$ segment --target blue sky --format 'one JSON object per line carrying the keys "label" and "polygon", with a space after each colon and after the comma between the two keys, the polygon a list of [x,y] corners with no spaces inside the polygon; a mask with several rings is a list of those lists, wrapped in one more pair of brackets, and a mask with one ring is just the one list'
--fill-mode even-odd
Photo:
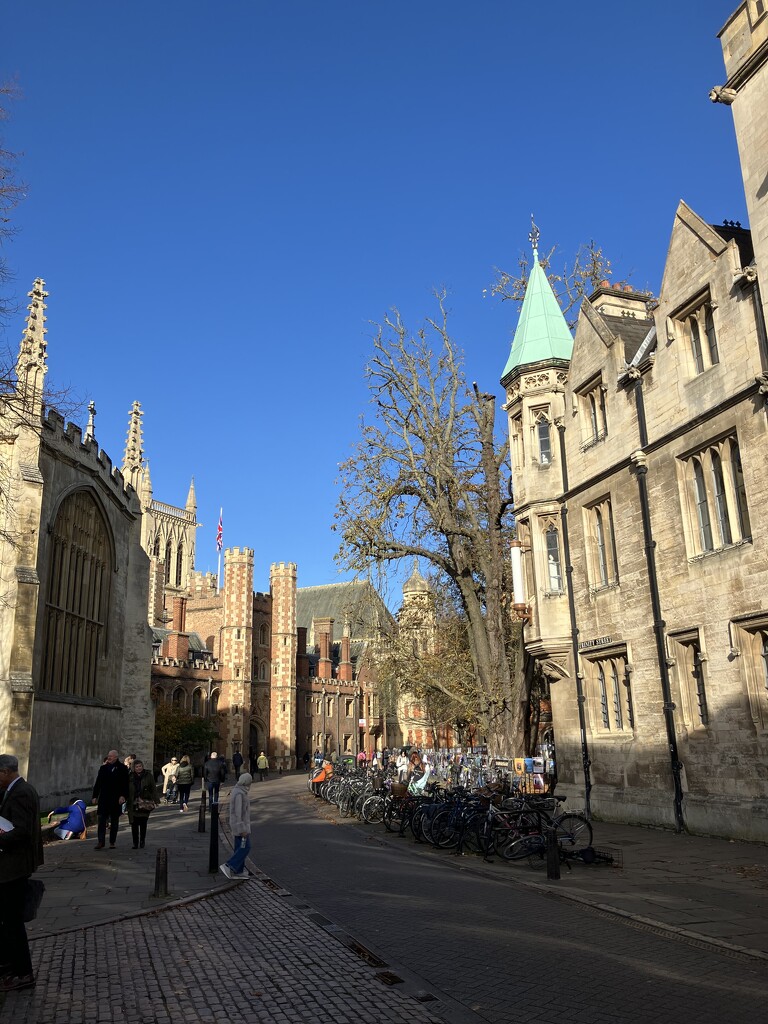
{"label": "blue sky", "polygon": [[[482,297],[496,267],[514,267],[535,211],[543,250],[557,242],[564,258],[593,238],[614,262],[615,276],[656,291],[679,198],[711,222],[747,221],[730,110],[709,103],[708,90],[725,79],[717,34],[737,0],[603,4],[554,0],[534,5],[505,0],[207,0],[40,2],[33,7],[16,0],[0,12],[0,78],[16,78],[23,94],[4,130],[7,147],[24,153],[19,167],[29,195],[13,217],[20,232],[7,251],[22,302],[36,275],[48,283],[49,381],[97,404],[97,438],[116,463],[121,462],[130,405],[137,398],[144,408],[144,435],[156,499],[183,505],[193,474],[199,500],[197,568],[216,571],[215,527],[223,505],[225,545],[255,548],[257,589],[266,589],[271,561],[297,561],[301,586],[335,581],[333,518],[338,463],[346,458],[368,404],[362,370],[371,350],[372,322],[396,304],[413,325],[434,311],[432,288],[448,287],[454,334],[464,350],[468,378],[497,393],[517,316],[511,305]],[[15,355],[23,322],[19,316],[2,339]]]}

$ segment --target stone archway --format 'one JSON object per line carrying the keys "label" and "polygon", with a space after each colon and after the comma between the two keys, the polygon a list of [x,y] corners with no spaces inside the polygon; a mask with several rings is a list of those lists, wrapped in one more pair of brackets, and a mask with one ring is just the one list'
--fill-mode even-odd
{"label": "stone archway", "polygon": [[263,749],[268,755],[268,732],[263,721],[257,718],[251,718],[249,725],[248,752],[244,751],[252,761],[252,765],[255,769],[255,759]]}

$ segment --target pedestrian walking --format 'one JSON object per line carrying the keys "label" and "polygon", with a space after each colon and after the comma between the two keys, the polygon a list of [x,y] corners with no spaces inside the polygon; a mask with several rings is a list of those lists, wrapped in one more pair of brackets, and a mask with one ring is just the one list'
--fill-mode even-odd
{"label": "pedestrian walking", "polygon": [[319,768],[322,767],[323,761],[323,755],[318,747],[316,749],[313,756],[313,759],[315,768]]}
{"label": "pedestrian walking", "polygon": [[28,878],[44,862],[40,820],[39,799],[36,790],[19,775],[18,760],[14,755],[2,754],[0,758],[0,789],[2,793],[0,831],[0,963],[5,972],[0,979],[0,992],[9,992],[34,987],[35,981],[24,920],[24,909]]}
{"label": "pedestrian walking", "polygon": [[210,805],[218,804],[219,800],[219,788],[224,779],[224,769],[221,760],[216,751],[212,751],[210,756],[205,762],[203,768],[203,779],[208,793]]}
{"label": "pedestrian walking", "polygon": [[55,808],[46,816],[49,824],[54,814],[67,813],[67,818],[59,822],[53,831],[56,836],[63,840],[68,840],[74,837],[76,838],[85,839],[87,834],[86,811],[86,803],[82,800],[73,800],[70,805]]}
{"label": "pedestrian walking", "polygon": [[304,770],[309,773],[310,757],[308,752],[304,752],[303,758]]}
{"label": "pedestrian walking", "polygon": [[133,849],[144,848],[145,844],[148,822],[151,811],[155,809],[160,800],[155,781],[151,773],[146,771],[142,762],[137,759],[133,765],[133,770],[129,781],[127,801],[127,813],[131,827],[133,842]]}
{"label": "pedestrian walking", "polygon": [[229,809],[229,822],[234,844],[233,854],[226,863],[220,866],[220,870],[227,878],[245,878],[250,877],[244,865],[251,848],[250,833],[251,829],[250,820],[250,799],[249,792],[252,781],[250,773],[244,772],[236,782],[230,794]]}
{"label": "pedestrian walking", "polygon": [[97,842],[95,849],[102,850],[105,846],[107,822],[109,821],[110,829],[109,844],[111,849],[115,848],[121,809],[127,798],[129,775],[127,767],[118,761],[118,751],[111,750],[98,771],[92,794],[92,804],[97,804]]}
{"label": "pedestrian walking", "polygon": [[191,764],[190,759],[187,755],[183,755],[179,763],[176,773],[176,781],[178,789],[180,809],[180,813],[185,813],[188,809],[188,803],[191,789],[194,779],[194,770]]}
{"label": "pedestrian walking", "polygon": [[257,768],[259,772],[259,780],[264,781],[268,776],[269,763],[264,751],[261,751],[257,759]]}
{"label": "pedestrian walking", "polygon": [[169,762],[162,766],[163,786],[162,793],[165,798],[167,803],[172,803],[176,801],[178,793],[177,780],[177,775],[178,761],[176,757],[172,757]]}
{"label": "pedestrian walking", "polygon": [[239,777],[244,760],[242,755],[239,751],[235,751],[232,757],[232,763],[235,773],[236,782]]}
{"label": "pedestrian walking", "polygon": [[364,750],[360,750],[357,756],[357,763],[358,767],[365,767],[366,763],[366,754]]}

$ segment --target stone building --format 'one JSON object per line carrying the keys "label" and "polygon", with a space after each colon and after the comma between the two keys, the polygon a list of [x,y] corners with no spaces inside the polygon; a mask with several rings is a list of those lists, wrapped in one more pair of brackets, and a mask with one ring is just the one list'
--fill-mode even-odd
{"label": "stone building", "polygon": [[0,749],[18,756],[21,770],[37,786],[44,806],[90,790],[96,770],[111,746],[151,757],[154,724],[149,697],[150,632],[145,618],[149,562],[141,547],[141,508],[136,494],[94,439],[94,405],[85,433],[53,410],[44,413],[43,384],[47,370],[45,282],[37,279],[30,294],[29,311],[12,380],[0,401],[0,505],[3,523],[0,540]]}
{"label": "stone building", "polygon": [[600,817],[765,841],[768,837],[768,604],[768,421],[768,345],[759,275],[768,262],[768,193],[764,180],[768,157],[768,18],[761,2],[741,4],[722,32],[729,79],[712,97],[733,106],[752,232],[732,222],[712,226],[681,201],[675,214],[659,299],[604,282],[583,304],[572,341],[535,254],[533,271],[502,382],[505,386],[521,561],[515,584],[515,604],[528,606],[525,650],[550,682],[560,785]]}
{"label": "stone building", "polygon": [[171,629],[156,627],[152,671],[153,701],[169,701],[194,714],[216,716],[220,752],[229,759],[237,749],[247,756],[264,750],[277,768],[294,768],[318,747],[324,752],[355,755],[361,748],[370,752],[383,730],[370,663],[370,647],[392,619],[374,589],[368,583],[343,583],[299,589],[295,563],[275,563],[271,568],[269,593],[254,592],[254,551],[247,548],[226,549],[223,589],[219,590],[216,575],[192,573],[187,594],[174,596]]}

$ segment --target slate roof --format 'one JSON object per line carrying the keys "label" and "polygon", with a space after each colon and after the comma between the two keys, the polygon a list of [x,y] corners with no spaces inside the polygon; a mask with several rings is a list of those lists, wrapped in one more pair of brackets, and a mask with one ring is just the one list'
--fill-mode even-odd
{"label": "slate roof", "polygon": [[[203,653],[208,650],[197,632],[189,632],[189,647],[191,651]],[[171,634],[172,630],[153,626],[151,627],[152,635],[152,642],[153,646],[161,645],[164,639]]]}
{"label": "slate roof", "polygon": [[624,343],[625,357],[627,363],[631,363],[635,355],[653,327],[655,322],[651,319],[641,319],[633,317],[612,316],[601,314],[605,322],[613,334],[622,338]]}
{"label": "slate roof", "polygon": [[341,636],[345,620],[349,621],[351,641],[356,642],[375,638],[381,629],[390,629],[395,622],[374,587],[369,582],[348,582],[311,587],[300,587],[297,591],[297,625],[308,630],[308,642],[311,642],[312,619],[330,617],[334,619],[334,637],[337,641]]}

